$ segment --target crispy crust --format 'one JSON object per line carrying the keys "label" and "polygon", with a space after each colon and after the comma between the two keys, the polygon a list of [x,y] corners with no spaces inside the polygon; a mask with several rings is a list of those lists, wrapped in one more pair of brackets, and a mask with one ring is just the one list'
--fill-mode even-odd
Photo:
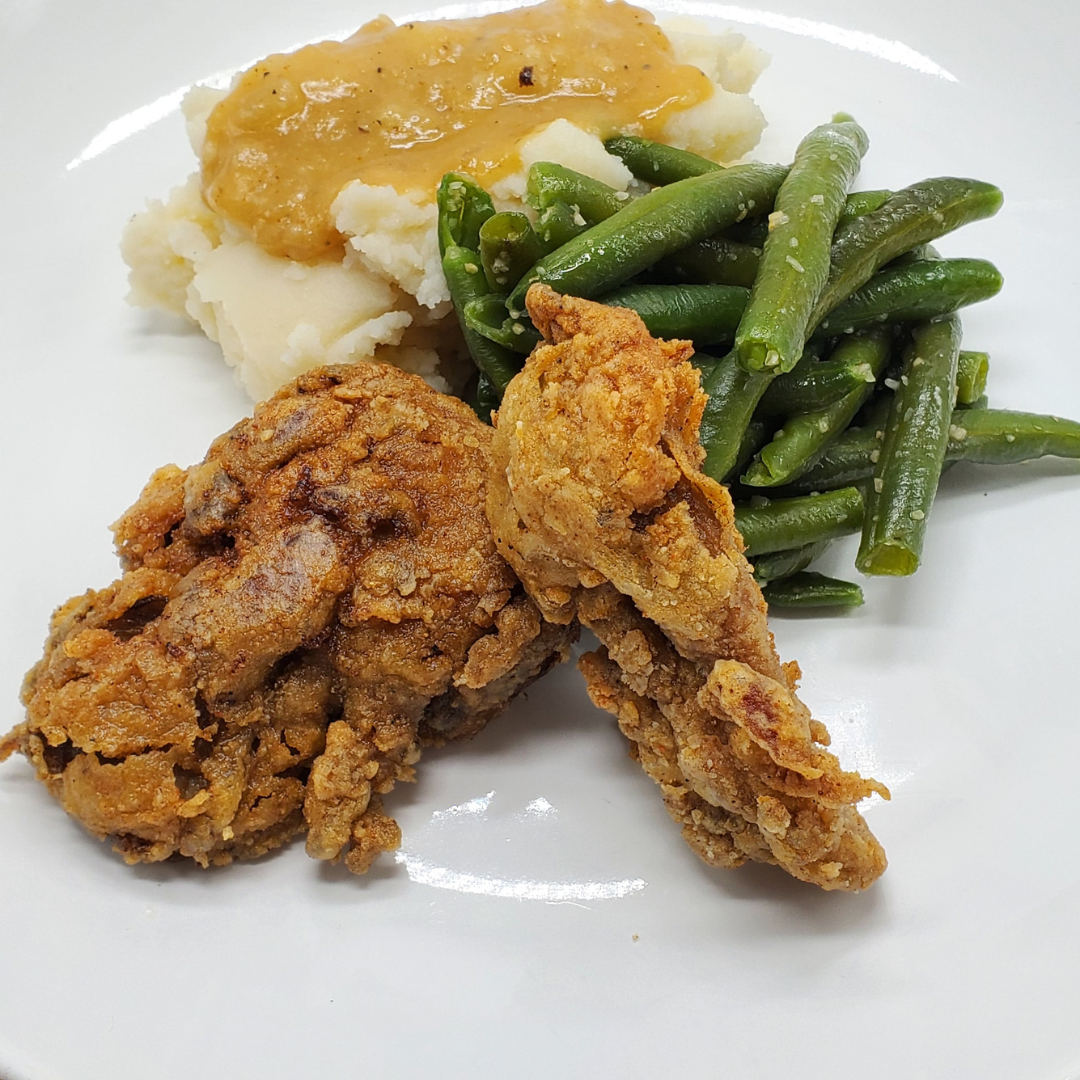
{"label": "crispy crust", "polygon": [[361,872],[401,838],[381,804],[397,782],[412,780],[422,746],[476,733],[528,682],[565,657],[576,628],[545,624],[494,546],[483,510],[491,433],[463,403],[431,391],[419,378],[382,365],[355,365],[307,373],[214,443],[204,462],[188,470],[162,468],[114,529],[125,575],[107,588],[69,601],[55,613],[44,656],[23,685],[27,719],[0,743],[0,758],[21,750],[54,796],[96,836],[110,838],[129,863],[184,855],[205,866],[261,855],[306,829],[308,852]]}
{"label": "crispy crust", "polygon": [[795,876],[828,889],[864,889],[886,869],[884,853],[854,806],[873,792],[889,797],[883,785],[844,771],[826,749],[828,734],[796,696],[797,665],[781,665],[766,623],[766,607],[743,552],[727,490],[702,474],[698,427],[705,402],[687,343],[655,341],[635,313],[557,294],[536,284],[526,296],[530,314],[549,344],[538,347],[509,388],[498,417],[487,508],[498,546],[544,613],[553,620],[579,620],[595,632],[604,647],[580,661],[594,701],[617,717],[644,768],[661,786],[666,803],[693,849],[712,865],[735,866],[747,858],[779,865]]}

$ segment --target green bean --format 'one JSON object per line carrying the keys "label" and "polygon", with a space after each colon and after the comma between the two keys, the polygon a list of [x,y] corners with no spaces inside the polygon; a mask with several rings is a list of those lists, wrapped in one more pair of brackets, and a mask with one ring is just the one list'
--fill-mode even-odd
{"label": "green bean", "polygon": [[532,281],[543,281],[557,291],[590,299],[609,291],[666,256],[716,232],[753,206],[770,202],[787,171],[782,166],[744,165],[718,172],[704,174],[662,187],[628,203],[622,210],[540,260],[513,291],[507,305],[513,310],[522,308],[525,294]]}
{"label": "green bean", "polygon": [[829,276],[831,242],[847,193],[869,144],[864,130],[848,118],[839,120],[819,127],[803,139],[796,151],[794,164],[777,194],[757,278],[736,337],[735,351],[740,364],[747,372],[777,369],[782,373],[791,370],[802,353],[812,312]]}
{"label": "green bean", "polygon": [[479,252],[485,276],[491,291],[506,293],[513,287],[541,256],[540,243],[528,218],[521,212],[499,212],[484,221],[479,230]]}
{"label": "green bean", "polygon": [[866,373],[863,383],[835,402],[820,410],[789,417],[782,428],[760,452],[756,461],[742,478],[744,484],[756,487],[776,487],[798,476],[830,442],[834,441],[848,426],[872,393],[877,378],[888,362],[892,343],[892,334],[882,328],[845,339],[836,349],[834,356],[837,361],[849,363],[853,369],[864,368]]}
{"label": "green bean", "polygon": [[736,460],[730,471],[731,476],[737,476],[748,466],[755,456],[769,440],[771,432],[771,428],[761,420],[751,420],[748,424],[741,439]]}
{"label": "green bean", "polygon": [[722,170],[722,166],[696,154],[638,137],[624,135],[608,139],[604,144],[607,152],[620,158],[635,177],[653,185],[666,185],[701,174]]}
{"label": "green bean", "polygon": [[582,215],[563,202],[554,202],[539,213],[534,230],[540,243],[542,255],[546,255],[567,243],[572,239],[586,230],[587,226]]}
{"label": "green bean", "polygon": [[886,264],[882,269],[891,269],[909,265],[913,263],[941,259],[941,256],[932,244],[921,244],[901,254]]}
{"label": "green bean", "polygon": [[810,332],[838,305],[868,281],[877,270],[901,254],[970,222],[991,216],[1001,207],[1002,197],[1000,189],[981,181],[953,178],[938,178],[923,181],[897,192],[877,210],[858,217],[837,228],[833,241],[829,276],[807,325]]}
{"label": "green bean", "polygon": [[796,608],[853,607],[862,605],[864,601],[862,590],[857,584],[829,577],[816,572],[804,571],[763,587],[763,595],[770,608]]}
{"label": "green bean", "polygon": [[539,211],[559,202],[577,209],[585,225],[594,225],[610,217],[624,206],[631,197],[629,193],[617,190],[609,185],[558,164],[547,162],[537,162],[531,166],[528,175],[527,188],[530,204]]}
{"label": "green bean", "polygon": [[944,461],[956,391],[956,376],[961,335],[960,319],[954,316],[916,326],[900,383],[896,390],[879,458],[875,467],[873,484],[867,495],[867,513],[856,563],[859,570],[870,575],[910,575],[918,569],[928,519]]}
{"label": "green bean", "polygon": [[883,433],[891,410],[893,397],[892,389],[880,389],[869,401],[855,419],[854,424],[859,426],[872,428],[875,433],[879,431]]}
{"label": "green bean", "polygon": [[451,172],[444,175],[437,190],[438,224],[438,237],[441,257],[445,255],[448,248],[455,246],[476,250],[479,245],[479,231],[483,223],[495,213],[490,195],[470,177],[464,174]]}
{"label": "green bean", "polygon": [[1000,291],[1003,280],[997,268],[985,260],[974,259],[917,260],[898,267],[893,265],[878,272],[860,289],[831,311],[814,332],[816,337],[830,337],[855,331],[881,322],[919,321],[949,314],[960,308],[992,297]]}
{"label": "green bean", "polygon": [[760,209],[766,210],[766,216],[754,216],[734,223],[723,230],[721,235],[732,241],[758,248],[762,248],[769,234],[769,223],[767,213],[772,209],[771,205]]}
{"label": "green bean", "polygon": [[[967,407],[957,407],[952,414],[945,457],[946,462],[966,461],[981,464],[1013,464],[1046,456],[1080,459],[1080,422],[1052,416],[1007,410],[991,410],[977,403]],[[872,476],[876,459],[883,446],[872,426],[848,430],[826,449],[814,466],[778,494],[788,497],[860,483]]]}
{"label": "green bean", "polygon": [[856,486],[837,489],[822,494],[766,502],[762,505],[736,505],[735,510],[735,523],[743,538],[748,557],[789,549],[836,538],[858,531],[862,523],[864,511],[864,496]]}
{"label": "green bean", "polygon": [[710,376],[715,369],[721,362],[720,358],[696,350],[690,359],[690,363],[697,368],[702,382]]}
{"label": "green bean", "polygon": [[495,387],[490,378],[484,371],[479,371],[476,392],[476,402],[474,410],[482,421],[490,424],[492,413],[498,410],[500,404],[501,396]]}
{"label": "green bean", "polygon": [[655,269],[660,277],[679,283],[696,283],[734,285],[749,289],[756,279],[762,249],[728,239],[719,234],[707,238],[659,261]]}
{"label": "green bean", "polygon": [[524,355],[530,354],[542,338],[531,322],[525,319],[514,320],[507,316],[504,298],[501,294],[491,293],[466,302],[463,311],[464,325],[470,330],[512,352]]}
{"label": "green bean", "polygon": [[838,220],[838,225],[845,224],[853,219],[878,210],[894,193],[889,190],[867,190],[848,194]]}
{"label": "green bean", "polygon": [[785,497],[794,497],[849,486],[863,482],[872,476],[875,462],[883,444],[876,432],[883,429],[869,425],[860,427],[851,427],[825,448],[812,466],[776,494]]}
{"label": "green bean", "polygon": [[702,381],[702,388],[708,396],[699,431],[701,444],[706,453],[702,468],[705,474],[722,483],[739,463],[744,437],[760,399],[774,377],[772,372],[748,373],[740,368],[733,354],[728,353]]}
{"label": "green bean", "polygon": [[[724,230],[724,235],[731,240],[760,248],[769,234],[769,223],[767,217],[753,217],[734,224]],[[852,192],[847,196],[838,224],[842,224],[879,208],[885,199],[894,193],[887,191]]]}
{"label": "green bean", "polygon": [[630,285],[617,289],[598,298],[601,303],[633,309],[640,315],[653,336],[666,339],[688,339],[702,345],[731,341],[746,303],[748,293],[746,289],[720,285]]}
{"label": "green bean", "polygon": [[854,391],[873,384],[875,373],[859,356],[842,352],[838,358],[834,353],[828,360],[820,361],[814,359],[817,343],[811,343],[804,352],[804,356],[792,371],[775,379],[770,385],[763,396],[758,410],[761,415],[784,417],[822,410]]}
{"label": "green bean", "polygon": [[1080,423],[1063,418],[1017,411],[969,408],[954,411],[949,428],[948,458],[986,464],[1013,464],[1045,456],[1080,459]]}
{"label": "green bean", "polygon": [[753,564],[753,573],[756,580],[761,584],[779,580],[804,570],[830,546],[831,541],[825,540],[815,543],[756,557]]}
{"label": "green bean", "polygon": [[967,351],[961,350],[958,362],[957,381],[957,404],[961,406],[972,406],[985,395],[989,364],[989,356],[985,352]]}
{"label": "green bean", "polygon": [[481,268],[479,255],[475,251],[452,245],[447,248],[442,260],[442,267],[457,316],[470,354],[478,369],[487,375],[499,398],[518,369],[519,363],[514,354],[471,330],[465,323],[464,311],[468,303],[487,294],[487,284]]}

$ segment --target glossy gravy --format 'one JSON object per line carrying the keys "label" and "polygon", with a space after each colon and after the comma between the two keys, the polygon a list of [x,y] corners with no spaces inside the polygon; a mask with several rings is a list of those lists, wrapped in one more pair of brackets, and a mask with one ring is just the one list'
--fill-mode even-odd
{"label": "glossy gravy", "polygon": [[460,169],[485,182],[513,171],[519,165],[513,150],[524,136],[560,117],[602,137],[627,131],[657,138],[670,114],[711,97],[713,85],[698,68],[674,62],[671,47],[649,13],[619,0],[548,0],[540,5],[474,19],[396,24],[382,15],[343,42],[326,42],[270,57],[250,69],[211,113],[202,154],[203,193],[212,207],[245,230],[265,251],[306,261],[336,249],[343,242],[331,219],[330,204],[349,180],[433,193],[444,172]]}

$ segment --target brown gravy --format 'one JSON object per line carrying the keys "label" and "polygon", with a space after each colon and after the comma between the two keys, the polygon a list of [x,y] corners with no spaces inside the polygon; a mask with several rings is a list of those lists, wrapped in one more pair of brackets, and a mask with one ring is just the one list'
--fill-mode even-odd
{"label": "brown gravy", "polygon": [[513,148],[532,131],[562,117],[602,137],[625,130],[656,138],[670,114],[710,97],[713,85],[697,67],[675,63],[670,46],[650,13],[619,0],[548,0],[536,6],[473,19],[395,24],[386,16],[371,21],[344,42],[325,42],[270,57],[250,69],[211,114],[202,154],[203,192],[212,207],[245,230],[265,251],[305,261],[319,256],[343,243],[330,215],[331,202],[350,179],[432,193],[445,172],[458,169],[486,182],[513,171],[518,165]]}

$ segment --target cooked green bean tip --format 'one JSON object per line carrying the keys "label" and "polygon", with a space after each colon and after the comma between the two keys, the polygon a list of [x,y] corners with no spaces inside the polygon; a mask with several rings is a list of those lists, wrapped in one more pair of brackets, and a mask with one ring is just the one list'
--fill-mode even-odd
{"label": "cooked green bean tip", "polygon": [[870,552],[860,557],[856,565],[864,574],[876,576],[911,576],[919,567],[919,557],[900,540],[889,539],[882,542]]}
{"label": "cooked green bean tip", "polygon": [[892,405],[872,483],[867,493],[867,508],[856,565],[865,574],[909,575],[919,567],[926,527],[947,450],[954,405],[961,330],[957,316],[916,325]]}
{"label": "cooked green bean tip", "polygon": [[922,181],[896,192],[876,210],[856,217],[838,226],[833,239],[828,278],[811,315],[808,328],[811,333],[829,313],[870,279],[876,271],[894,259],[967,223],[992,216],[1002,205],[1002,194],[998,188],[985,182],[961,178],[942,177]]}
{"label": "cooked green bean tip", "polygon": [[818,338],[834,337],[886,322],[920,321],[939,317],[995,296],[1003,286],[1003,277],[992,263],[980,259],[958,258],[954,259],[918,260],[898,265],[894,262],[874,275],[866,284],[833,310],[819,325],[813,336]]}
{"label": "cooked green bean tip", "polygon": [[558,201],[568,205],[577,213],[581,227],[594,225],[611,216],[624,206],[632,197],[628,192],[619,190],[572,169],[551,162],[537,162],[531,166],[528,174],[527,189],[529,201],[536,210],[544,210]]}
{"label": "cooked green bean tip", "polygon": [[525,214],[516,212],[499,212],[486,219],[479,229],[479,255],[491,291],[507,293],[534,264],[541,254],[541,242],[535,233],[531,223]]}
{"label": "cooked green bean tip", "polygon": [[781,580],[767,584],[763,589],[763,595],[770,608],[820,608],[853,607],[862,605],[864,601],[862,590],[857,584],[834,578],[812,571],[801,571]]}
{"label": "cooked green bean tip", "polygon": [[777,194],[754,286],[736,336],[735,353],[741,367],[747,371],[790,371],[800,358],[816,306],[829,278],[833,236],[850,188],[868,146],[867,134],[858,124],[847,120],[818,127],[800,142],[792,167]]}
{"label": "cooked green bean tip", "polygon": [[604,145],[608,152],[620,158],[635,177],[653,185],[666,185],[697,175],[720,170],[722,166],[696,154],[634,136],[617,136],[606,141]]}
{"label": "cooked green bean tip", "polygon": [[452,172],[444,175],[437,190],[438,227],[437,231],[441,255],[445,255],[448,247],[457,246],[475,250],[479,244],[479,233],[482,225],[495,211],[490,195],[471,178],[465,174]]}
{"label": "cooked green bean tip", "polygon": [[972,406],[985,395],[989,365],[989,355],[983,352],[961,350],[958,362],[957,383],[957,406]]}
{"label": "cooked green bean tip", "polygon": [[847,487],[821,494],[788,499],[765,500],[735,507],[736,526],[743,538],[747,557],[781,551],[847,535],[858,530],[862,523],[864,511],[864,497],[857,487]]}
{"label": "cooked green bean tip", "polygon": [[753,561],[753,576],[762,585],[788,577],[805,569],[830,546],[830,540],[826,540],[792,549],[755,557]]}

